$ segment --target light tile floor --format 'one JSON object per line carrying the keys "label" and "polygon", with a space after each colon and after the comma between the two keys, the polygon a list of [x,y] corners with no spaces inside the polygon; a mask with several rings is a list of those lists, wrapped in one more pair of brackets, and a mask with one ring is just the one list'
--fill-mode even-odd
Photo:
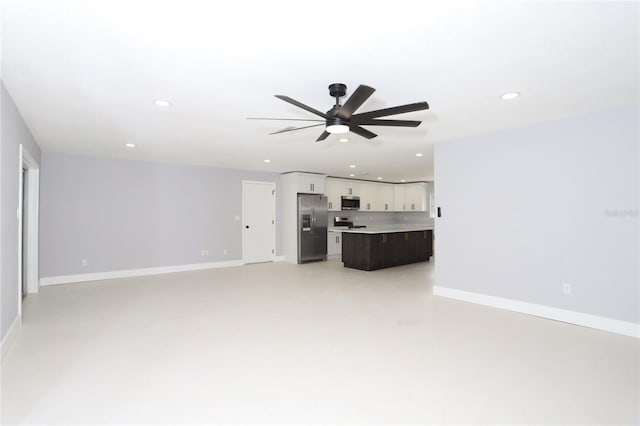
{"label": "light tile floor", "polygon": [[415,424],[639,424],[639,343],[637,339],[496,309],[432,296],[433,264],[429,262],[371,272],[346,269],[335,261],[302,265],[280,263],[47,287],[25,301],[23,326],[2,367],[2,424]]}

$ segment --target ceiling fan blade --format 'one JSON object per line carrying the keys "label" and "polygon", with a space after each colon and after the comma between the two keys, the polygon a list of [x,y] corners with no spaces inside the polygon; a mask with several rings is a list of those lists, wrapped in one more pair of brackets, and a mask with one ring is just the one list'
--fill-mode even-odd
{"label": "ceiling fan blade", "polygon": [[357,125],[354,125],[350,126],[350,131],[354,133],[369,139],[375,138],[377,135]]}
{"label": "ceiling fan blade", "polygon": [[352,117],[352,121],[359,123],[363,121],[379,117],[387,116],[416,111],[429,109],[429,106],[427,102],[420,102],[399,106],[393,107],[357,114]]}
{"label": "ceiling fan blade", "polygon": [[336,114],[336,116],[344,120],[350,119],[353,113],[375,92],[374,88],[364,85],[359,85],[358,87]]}
{"label": "ceiling fan blade", "polygon": [[267,120],[288,121],[301,121],[320,122],[325,122],[325,120],[307,119],[284,118],[264,118],[248,117],[245,119],[252,120]]}
{"label": "ceiling fan blade", "polygon": [[365,125],[370,126],[372,125],[383,126],[412,127],[418,127],[421,123],[421,121],[407,120],[402,120],[371,119],[363,121],[352,120],[351,124],[361,125]]}
{"label": "ceiling fan blade", "polygon": [[325,125],[325,123],[322,123],[318,124],[300,127],[288,127],[275,132],[269,133],[269,135],[272,135],[286,132],[304,129],[307,128],[321,126]]}
{"label": "ceiling fan blade", "polygon": [[319,111],[291,98],[287,96],[281,95],[276,95],[274,96],[284,101],[303,109],[314,114],[322,117],[326,119],[327,118],[326,114]]}
{"label": "ceiling fan blade", "polygon": [[316,140],[316,142],[324,140],[331,134],[326,131],[324,131]]}

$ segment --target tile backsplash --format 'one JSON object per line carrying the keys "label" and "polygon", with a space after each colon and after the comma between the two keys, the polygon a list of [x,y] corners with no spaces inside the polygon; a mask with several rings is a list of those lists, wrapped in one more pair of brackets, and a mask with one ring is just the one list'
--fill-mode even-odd
{"label": "tile backsplash", "polygon": [[338,212],[334,211],[330,211],[328,215],[328,226],[332,228],[334,221],[334,217],[338,216],[347,217],[356,225],[376,225],[399,224],[419,224],[434,225],[434,219],[430,218],[428,212],[377,212],[355,211],[344,211]]}

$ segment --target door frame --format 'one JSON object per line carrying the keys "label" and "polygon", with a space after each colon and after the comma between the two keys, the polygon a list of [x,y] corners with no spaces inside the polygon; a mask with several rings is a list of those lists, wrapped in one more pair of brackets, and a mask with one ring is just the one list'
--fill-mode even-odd
{"label": "door frame", "polygon": [[[39,291],[38,275],[39,268],[38,264],[39,218],[39,197],[40,167],[38,163],[22,143],[19,147],[19,183],[18,194],[19,196],[18,205],[18,285],[22,287],[24,273],[27,285],[27,294],[33,294]],[[28,180],[26,197],[27,201],[27,221],[26,235],[23,235],[23,199],[25,198],[23,180],[23,169],[27,170],[26,174]],[[27,247],[27,270],[23,272],[23,241],[26,241]],[[19,287],[18,296],[18,314],[21,318],[22,310],[22,289]]]}
{"label": "door frame", "polygon": [[242,180],[242,225],[241,229],[242,235],[242,259],[243,263],[247,264],[246,251],[246,234],[244,231],[246,224],[246,211],[247,213],[245,202],[245,186],[248,184],[257,185],[264,185],[270,187],[274,196],[273,199],[272,212],[273,216],[273,235],[274,249],[271,257],[271,261],[275,261],[276,254],[275,252],[277,244],[277,234],[276,229],[277,225],[276,220],[276,208],[277,204],[276,197],[277,199],[276,183],[271,181],[264,181]]}

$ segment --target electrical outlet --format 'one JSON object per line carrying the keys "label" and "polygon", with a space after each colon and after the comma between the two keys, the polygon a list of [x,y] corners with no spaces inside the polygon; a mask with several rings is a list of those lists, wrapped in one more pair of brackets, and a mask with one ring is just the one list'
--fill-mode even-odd
{"label": "electrical outlet", "polygon": [[563,283],[562,288],[563,293],[568,295],[571,294],[572,288],[570,287],[572,287],[570,283]]}
{"label": "electrical outlet", "polygon": [[88,264],[88,263],[87,259],[83,259],[81,260],[82,266],[87,266]]}

